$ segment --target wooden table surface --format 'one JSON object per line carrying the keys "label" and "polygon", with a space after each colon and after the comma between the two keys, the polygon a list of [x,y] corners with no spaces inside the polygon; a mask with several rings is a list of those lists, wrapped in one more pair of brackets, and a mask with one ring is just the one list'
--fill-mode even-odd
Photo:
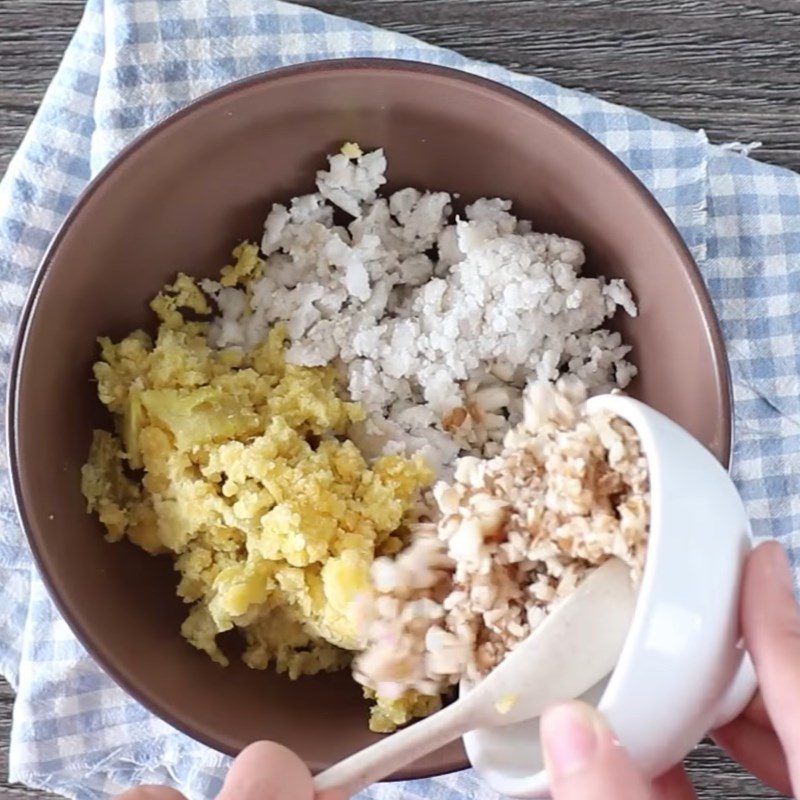
{"label": "wooden table surface", "polygon": [[[488,0],[312,0],[308,5],[402,32],[568,86],[579,88],[691,128],[704,128],[713,141],[760,141],[764,144],[753,156],[800,171],[800,0]],[[0,174],[4,171],[26,129],[80,17],[83,0],[0,0]],[[710,743],[703,743],[686,762],[700,797],[738,800],[779,797],[737,767]],[[0,678],[0,799],[50,796],[5,783],[13,694]]]}

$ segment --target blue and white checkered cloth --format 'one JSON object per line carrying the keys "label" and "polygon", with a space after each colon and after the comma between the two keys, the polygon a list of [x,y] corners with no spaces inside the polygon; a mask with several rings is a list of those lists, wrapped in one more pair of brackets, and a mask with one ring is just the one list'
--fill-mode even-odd
{"label": "blue and white checkered cloth", "polygon": [[[703,133],[687,131],[532,77],[519,75],[398,35],[308,9],[266,0],[91,0],[30,130],[0,186],[0,375],[5,385],[17,318],[32,276],[53,233],[91,177],[133,137],[189,101],[233,79],[296,62],[352,56],[376,56],[429,61],[483,75],[527,93],[572,119],[622,158],[655,195],[677,225],[700,266],[721,320],[730,356],[735,393],[736,439],[734,472],[758,535],[780,537],[800,566],[800,176],[756,162],[732,150],[710,145]],[[11,779],[76,798],[99,798],[141,782],[172,784],[192,798],[213,798],[228,765],[227,759],[170,728],[128,697],[89,658],[55,610],[35,572],[12,506],[5,449],[1,448],[0,467],[0,670],[18,690],[11,739]],[[414,797],[487,800],[494,795],[467,772],[427,781],[373,787],[364,798]]]}

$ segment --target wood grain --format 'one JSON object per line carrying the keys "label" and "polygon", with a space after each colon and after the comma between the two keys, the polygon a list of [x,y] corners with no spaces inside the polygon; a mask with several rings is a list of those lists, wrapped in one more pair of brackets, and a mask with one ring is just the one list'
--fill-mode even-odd
{"label": "wood grain", "polygon": [[[800,171],[800,127],[796,121],[800,98],[800,2],[796,0],[490,0],[314,0],[304,4],[419,37],[436,44],[594,94],[691,128],[704,128],[714,141],[763,141],[755,157]],[[0,173],[4,172],[36,109],[82,12],[82,0],[0,0]],[[703,743],[686,761],[701,800],[750,800],[779,797],[737,767],[710,743]],[[0,800],[52,796],[5,783],[12,702],[10,688],[0,679]]]}
{"label": "wood grain", "polygon": [[476,58],[485,59],[568,86],[588,91],[608,100],[638,108],[650,114],[692,128],[704,128],[714,141],[763,141],[759,158],[800,170],[800,127],[795,116],[800,94],[800,4],[795,0],[512,0],[315,0],[306,4],[416,36]]}

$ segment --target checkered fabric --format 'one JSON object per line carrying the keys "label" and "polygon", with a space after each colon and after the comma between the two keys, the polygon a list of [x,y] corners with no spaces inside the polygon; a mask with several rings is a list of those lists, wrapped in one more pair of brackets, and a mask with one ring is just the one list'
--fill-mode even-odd
{"label": "checkered fabric", "polygon": [[[131,139],[189,101],[233,79],[292,63],[352,56],[392,57],[438,63],[491,78],[532,96],[564,114],[617,154],[642,180],[673,219],[699,264],[721,319],[731,361],[735,396],[735,477],[747,503],[757,536],[777,536],[800,563],[800,176],[756,162],[732,150],[710,145],[703,133],[684,130],[590,96],[459,56],[412,39],[301,7],[263,0],[89,0],[84,17],[35,119],[0,188],[0,377],[5,385],[16,323],[30,280],[53,233],[91,177]],[[51,603],[33,568],[11,501],[5,447],[0,452],[0,668],[17,690],[11,746],[11,779],[83,800],[102,797],[140,782],[169,783],[193,798],[213,798],[228,764],[226,758],[179,733],[151,715],[116,686],[85,653]],[[436,779],[373,787],[363,798],[489,799],[492,795],[469,771]]]}

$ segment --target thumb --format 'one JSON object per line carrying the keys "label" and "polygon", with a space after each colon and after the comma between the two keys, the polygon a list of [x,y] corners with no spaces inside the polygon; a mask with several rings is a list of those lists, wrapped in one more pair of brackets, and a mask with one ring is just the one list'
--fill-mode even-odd
{"label": "thumb", "polygon": [[616,741],[611,731],[600,714],[590,706],[577,702],[570,702],[550,708],[543,716],[541,726],[542,741],[553,800],[653,800],[650,784],[638,772],[625,751]]}
{"label": "thumb", "polygon": [[315,795],[312,777],[307,767],[295,753],[276,743],[261,740],[246,747],[235,760],[216,800],[346,800],[345,795],[337,790],[331,790]]}
{"label": "thumb", "polygon": [[294,753],[282,746],[272,742],[260,741],[246,747],[235,760],[228,774],[217,800],[312,800],[314,794],[311,775],[304,763]]}
{"label": "thumb", "polygon": [[[742,623],[745,642],[753,660],[768,715],[785,753],[795,794],[800,794],[800,614],[794,595],[793,576],[787,555],[777,542],[768,542],[757,547],[750,555],[745,572],[742,593]],[[782,772],[782,759],[774,758],[771,766]]]}

